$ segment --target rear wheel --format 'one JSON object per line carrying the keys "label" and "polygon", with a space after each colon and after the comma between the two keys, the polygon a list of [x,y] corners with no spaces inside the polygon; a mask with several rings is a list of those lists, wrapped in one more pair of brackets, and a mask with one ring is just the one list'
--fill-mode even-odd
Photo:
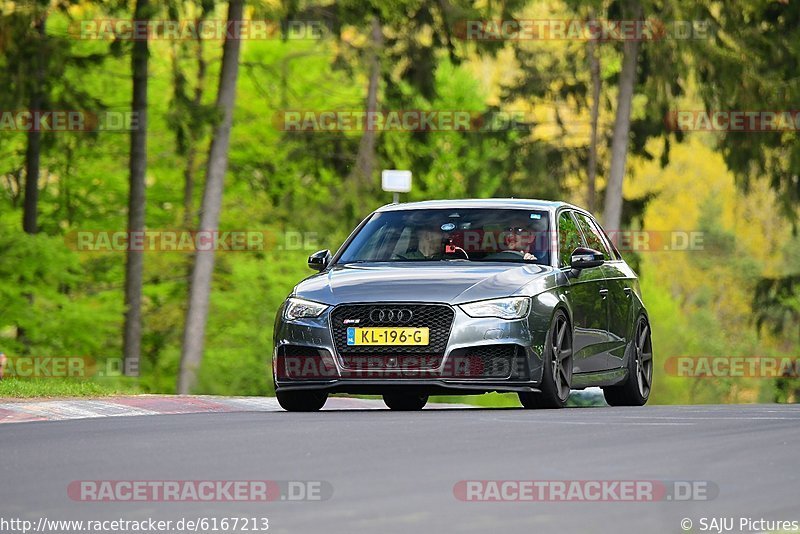
{"label": "rear wheel", "polygon": [[328,396],[327,392],[321,391],[279,391],[276,392],[277,400],[281,407],[287,411],[294,412],[311,412],[320,410],[327,401]]}
{"label": "rear wheel", "polygon": [[633,351],[628,361],[628,377],[624,383],[620,385],[603,388],[605,398],[607,403],[612,406],[642,406],[647,402],[651,389],[653,369],[653,357],[650,327],[645,316],[640,316],[636,323]]}
{"label": "rear wheel", "polygon": [[422,409],[426,404],[428,400],[428,395],[419,395],[404,393],[388,393],[383,395],[383,399],[386,406],[392,410],[403,411],[417,411]]}
{"label": "rear wheel", "polygon": [[558,310],[555,315],[549,331],[545,349],[540,393],[518,393],[521,404],[526,408],[560,408],[564,407],[569,396],[573,367],[573,349],[571,328],[567,317],[563,310]]}

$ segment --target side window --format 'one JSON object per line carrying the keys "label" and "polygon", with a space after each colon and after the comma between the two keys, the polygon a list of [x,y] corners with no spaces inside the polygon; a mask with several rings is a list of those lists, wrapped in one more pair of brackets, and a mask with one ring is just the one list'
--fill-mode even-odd
{"label": "side window", "polygon": [[565,211],[560,214],[558,222],[559,246],[559,267],[569,266],[571,254],[575,248],[584,246],[578,229],[573,218],[569,212]]}
{"label": "side window", "polygon": [[600,236],[604,238],[603,241],[610,250],[611,254],[607,259],[618,260],[622,259],[622,258],[619,252],[616,248],[614,243],[610,237],[607,233],[595,219],[590,218],[590,222],[592,226]]}
{"label": "side window", "polygon": [[588,247],[603,253],[606,259],[615,259],[605,242],[599,230],[587,216],[580,213],[576,213],[579,225],[586,239]]}

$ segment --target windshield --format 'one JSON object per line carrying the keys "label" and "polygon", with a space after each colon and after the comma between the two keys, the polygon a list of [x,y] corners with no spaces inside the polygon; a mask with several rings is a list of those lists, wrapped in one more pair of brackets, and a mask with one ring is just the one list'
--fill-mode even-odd
{"label": "windshield", "polygon": [[343,252],[338,263],[368,262],[441,261],[457,260],[549,264],[548,227],[548,215],[547,211],[511,209],[428,209],[379,212],[374,214]]}

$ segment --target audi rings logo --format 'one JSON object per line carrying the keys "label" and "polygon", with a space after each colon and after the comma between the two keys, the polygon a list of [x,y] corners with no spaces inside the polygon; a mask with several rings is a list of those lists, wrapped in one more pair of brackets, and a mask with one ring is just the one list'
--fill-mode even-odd
{"label": "audi rings logo", "polygon": [[371,322],[376,323],[408,323],[412,317],[412,311],[408,309],[376,309],[371,311],[369,317]]}

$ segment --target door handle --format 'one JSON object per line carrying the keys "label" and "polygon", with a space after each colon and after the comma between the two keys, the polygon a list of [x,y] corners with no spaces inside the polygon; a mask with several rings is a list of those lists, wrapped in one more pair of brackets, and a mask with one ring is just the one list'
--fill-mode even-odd
{"label": "door handle", "polygon": [[609,291],[607,288],[604,288],[599,290],[600,295],[604,298],[606,297]]}

